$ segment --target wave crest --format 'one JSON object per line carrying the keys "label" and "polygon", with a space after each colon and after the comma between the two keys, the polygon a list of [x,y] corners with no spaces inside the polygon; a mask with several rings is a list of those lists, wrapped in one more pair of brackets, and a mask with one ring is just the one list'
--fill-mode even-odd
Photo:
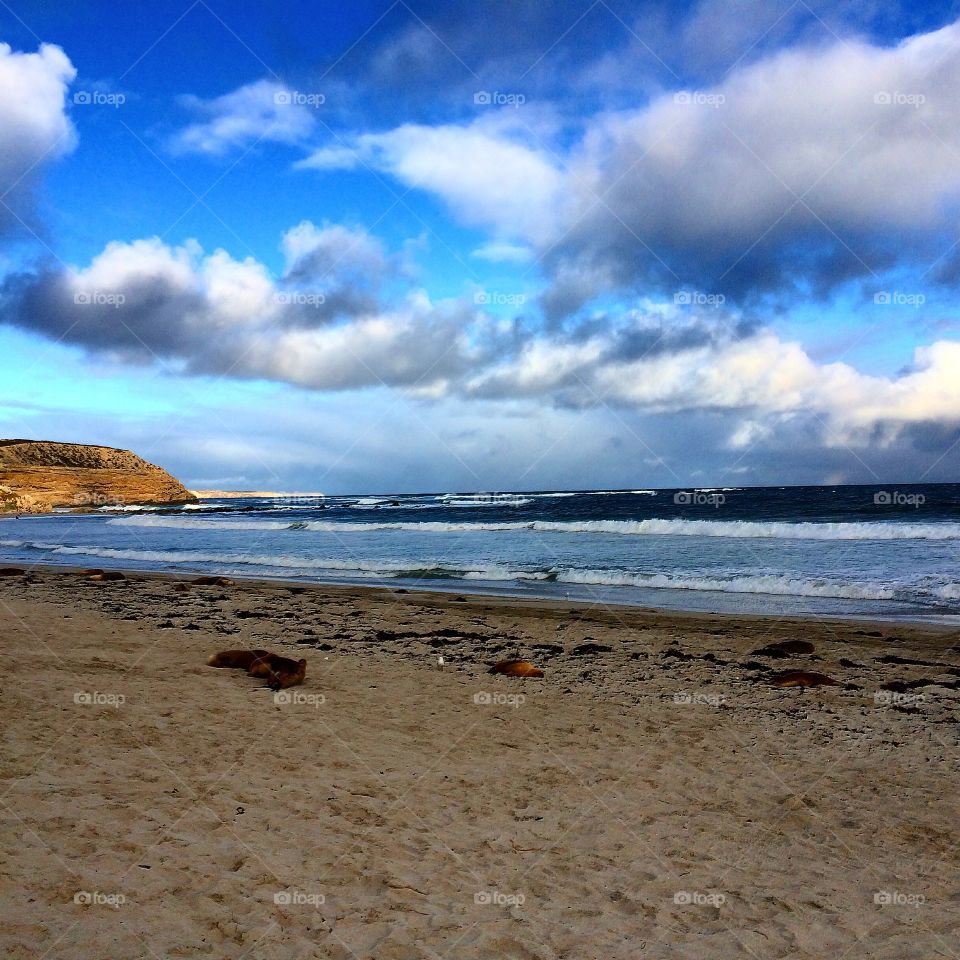
{"label": "wave crest", "polygon": [[425,521],[368,522],[302,521],[295,523],[266,520],[246,521],[137,515],[113,518],[107,523],[127,526],[189,529],[262,530],[298,529],[316,532],[357,533],[392,530],[431,533],[507,532],[526,530],[545,533],[634,535],[639,536],[680,536],[804,540],[904,540],[913,539],[946,540],[960,539],[960,523],[950,522],[909,523],[905,522],[801,522],[662,519],[628,520],[461,522]]}

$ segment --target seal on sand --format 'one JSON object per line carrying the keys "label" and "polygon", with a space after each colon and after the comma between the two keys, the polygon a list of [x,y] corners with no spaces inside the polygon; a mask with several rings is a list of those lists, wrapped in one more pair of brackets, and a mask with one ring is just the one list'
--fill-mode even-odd
{"label": "seal on sand", "polygon": [[778,687],[814,687],[822,685],[840,685],[839,681],[820,673],[801,671],[789,671],[772,675],[769,680],[772,685]]}
{"label": "seal on sand", "polygon": [[248,670],[250,675],[266,679],[268,686],[274,690],[284,689],[302,683],[305,677],[306,665],[306,659],[295,660],[273,654],[268,655],[254,662]]}
{"label": "seal on sand", "polygon": [[265,650],[229,650],[220,652],[210,657],[207,662],[208,666],[215,667],[243,669],[250,671],[255,663],[271,656],[270,652]]}
{"label": "seal on sand", "polygon": [[496,663],[489,671],[492,674],[497,674],[506,676],[542,678],[545,674],[532,663],[528,661],[518,660],[507,660]]}
{"label": "seal on sand", "polygon": [[306,659],[295,660],[277,655],[265,650],[231,650],[219,652],[208,659],[207,664],[214,667],[245,669],[249,675],[265,679],[269,687],[275,691],[302,683],[305,677]]}

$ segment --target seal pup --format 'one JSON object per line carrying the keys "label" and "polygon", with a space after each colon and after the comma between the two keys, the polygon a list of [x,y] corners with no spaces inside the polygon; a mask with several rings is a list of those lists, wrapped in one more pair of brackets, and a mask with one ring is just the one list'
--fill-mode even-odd
{"label": "seal pup", "polygon": [[531,662],[522,660],[505,660],[497,663],[489,669],[489,673],[499,675],[519,677],[541,678],[545,675],[542,670],[538,668]]}
{"label": "seal pup", "polygon": [[824,685],[841,685],[839,681],[821,673],[802,671],[789,671],[772,675],[769,680],[772,685],[778,687],[814,687]]}
{"label": "seal pup", "polygon": [[267,656],[256,660],[248,669],[248,673],[252,676],[263,678],[267,681],[267,685],[274,691],[287,688],[302,683],[305,677],[306,665],[306,659],[295,660],[274,654],[267,654]]}
{"label": "seal pup", "polygon": [[273,655],[267,650],[226,650],[218,653],[210,657],[207,662],[208,666],[214,667],[244,669],[251,673],[255,664]]}

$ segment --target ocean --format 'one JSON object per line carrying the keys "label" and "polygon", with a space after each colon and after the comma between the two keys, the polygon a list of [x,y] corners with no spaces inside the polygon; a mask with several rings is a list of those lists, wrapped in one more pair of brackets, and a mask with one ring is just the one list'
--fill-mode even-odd
{"label": "ocean", "polygon": [[62,513],[0,520],[0,559],[6,563],[47,563],[246,576],[567,599],[697,611],[896,618],[960,622],[960,484],[933,485],[603,490],[578,492],[469,493],[212,500],[180,508],[107,507],[90,514]]}

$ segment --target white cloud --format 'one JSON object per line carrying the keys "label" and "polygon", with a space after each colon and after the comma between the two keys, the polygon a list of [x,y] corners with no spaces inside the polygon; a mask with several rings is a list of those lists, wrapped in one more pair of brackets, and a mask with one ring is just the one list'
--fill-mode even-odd
{"label": "white cloud", "polygon": [[[388,305],[379,304],[352,285],[352,277],[361,285],[363,264],[380,271],[385,261],[377,242],[360,231],[329,224],[321,229],[306,221],[285,235],[283,245],[296,276],[275,280],[263,264],[250,258],[236,261],[223,249],[206,254],[195,241],[174,248],[155,237],[127,243],[112,242],[85,267],[9,279],[0,293],[0,314],[9,322],[111,357],[143,363],[158,359],[191,374],[217,373],[274,380],[325,390],[384,385],[445,391],[445,384],[462,373],[474,353],[466,338],[472,316],[464,303],[433,303],[422,291],[406,288]],[[324,294],[296,282],[305,261],[312,264],[304,276],[314,277],[318,252],[326,255],[331,240],[354,239],[363,250],[323,274]]]}
{"label": "white cloud", "polygon": [[[717,88],[662,96],[640,110],[597,119],[572,164],[576,227],[565,243],[571,254],[613,261],[619,274],[630,273],[630,258],[642,260],[649,272],[704,276],[695,264],[699,258],[717,278],[742,256],[744,269],[755,270],[775,251],[803,242],[823,247],[808,251],[800,265],[806,279],[830,279],[832,271],[865,274],[880,263],[872,240],[906,231],[915,234],[945,228],[951,204],[960,198],[960,104],[954,94],[960,84],[960,23],[913,38],[887,50],[857,41],[837,42],[822,48],[787,50],[734,72]],[[792,271],[790,262],[773,266],[774,279]],[[748,282],[770,282],[748,275]]]}
{"label": "white cloud", "polygon": [[30,195],[43,167],[72,149],[76,141],[75,131],[65,112],[66,91],[77,73],[68,57],[57,45],[43,44],[36,53],[15,53],[9,45],[0,43],[0,192],[3,196],[3,204],[0,208],[0,231],[20,219],[28,219]]}
{"label": "white cloud", "polygon": [[805,415],[821,419],[825,443],[889,443],[905,425],[960,424],[960,341],[940,340],[916,351],[911,369],[894,377],[870,376],[845,363],[817,363],[800,344],[715,311],[686,320],[674,305],[652,304],[611,317],[600,314],[572,335],[533,334],[492,320],[466,300],[433,303],[424,292],[408,286],[385,303],[367,305],[346,276],[361,282],[364,264],[376,273],[383,268],[383,249],[364,233],[328,224],[321,228],[307,221],[285,234],[282,245],[294,272],[318,252],[344,246],[343,237],[356,239],[361,250],[335,288],[340,307],[297,298],[305,287],[272,277],[262,262],[234,259],[221,249],[207,255],[195,242],[172,248],[157,238],[110,244],[86,267],[6,284],[1,313],[9,322],[119,359],[162,359],[186,372],[272,380],[323,391],[385,386],[415,391],[422,397],[458,396],[512,401],[526,399],[585,409],[611,405],[648,414],[734,412],[752,423],[730,433],[729,445],[740,448],[763,435],[770,422]]}
{"label": "white cloud", "polygon": [[340,144],[320,149],[297,165],[302,168],[330,169],[355,167],[359,162],[388,173],[407,185],[437,194],[467,224],[494,228],[503,235],[545,240],[550,233],[563,198],[564,178],[547,153],[530,144],[531,134],[516,118],[479,120],[467,125],[428,126],[410,123],[383,133],[358,135],[346,145]]}
{"label": "white cloud", "polygon": [[363,228],[325,223],[321,228],[306,219],[285,233],[281,241],[281,249],[286,259],[286,274],[288,278],[302,280],[310,279],[328,283],[337,277],[350,274],[358,281],[380,279],[390,268],[390,260],[382,242]]}
{"label": "white cloud", "polygon": [[697,411],[741,411],[751,419],[737,428],[729,443],[739,448],[770,433],[762,418],[812,414],[822,417],[827,428],[826,442],[858,444],[876,439],[875,428],[884,425],[888,441],[905,425],[933,422],[960,425],[960,342],[943,340],[917,350],[911,371],[892,378],[869,376],[844,363],[816,364],[799,343],[783,340],[770,330],[761,330],[747,336],[721,335],[711,342],[660,352],[649,350],[636,358],[623,358],[615,337],[607,331],[578,342],[538,339],[528,343],[517,357],[475,374],[467,385],[468,392],[482,397],[552,396],[563,404],[577,407],[620,406],[655,414]]}
{"label": "white cloud", "polygon": [[494,241],[483,245],[472,251],[471,256],[495,263],[515,263],[519,264],[528,263],[533,257],[533,251],[529,247],[512,243]]}
{"label": "white cloud", "polygon": [[307,96],[302,96],[281,83],[269,80],[260,80],[218,97],[206,100],[190,95],[183,97],[182,102],[189,110],[203,118],[180,131],[170,141],[171,150],[180,153],[196,153],[219,156],[235,148],[262,141],[272,141],[291,144],[300,142],[310,134],[316,122],[316,107],[306,102]]}
{"label": "white cloud", "polygon": [[385,132],[360,134],[317,151],[299,165],[323,170],[365,164],[442,199],[464,224],[488,228],[499,243],[532,245],[554,285],[543,304],[554,319],[569,315],[596,295],[618,289],[650,286],[673,291],[687,285],[737,296],[797,290],[816,294],[855,277],[873,279],[891,266],[934,261],[953,242],[951,216],[960,197],[960,22],[887,48],[856,39],[783,50],[733,70],[721,83],[708,89],[665,93],[638,108],[588,117],[581,142],[562,150],[521,111],[495,112],[468,124],[404,125]]}

